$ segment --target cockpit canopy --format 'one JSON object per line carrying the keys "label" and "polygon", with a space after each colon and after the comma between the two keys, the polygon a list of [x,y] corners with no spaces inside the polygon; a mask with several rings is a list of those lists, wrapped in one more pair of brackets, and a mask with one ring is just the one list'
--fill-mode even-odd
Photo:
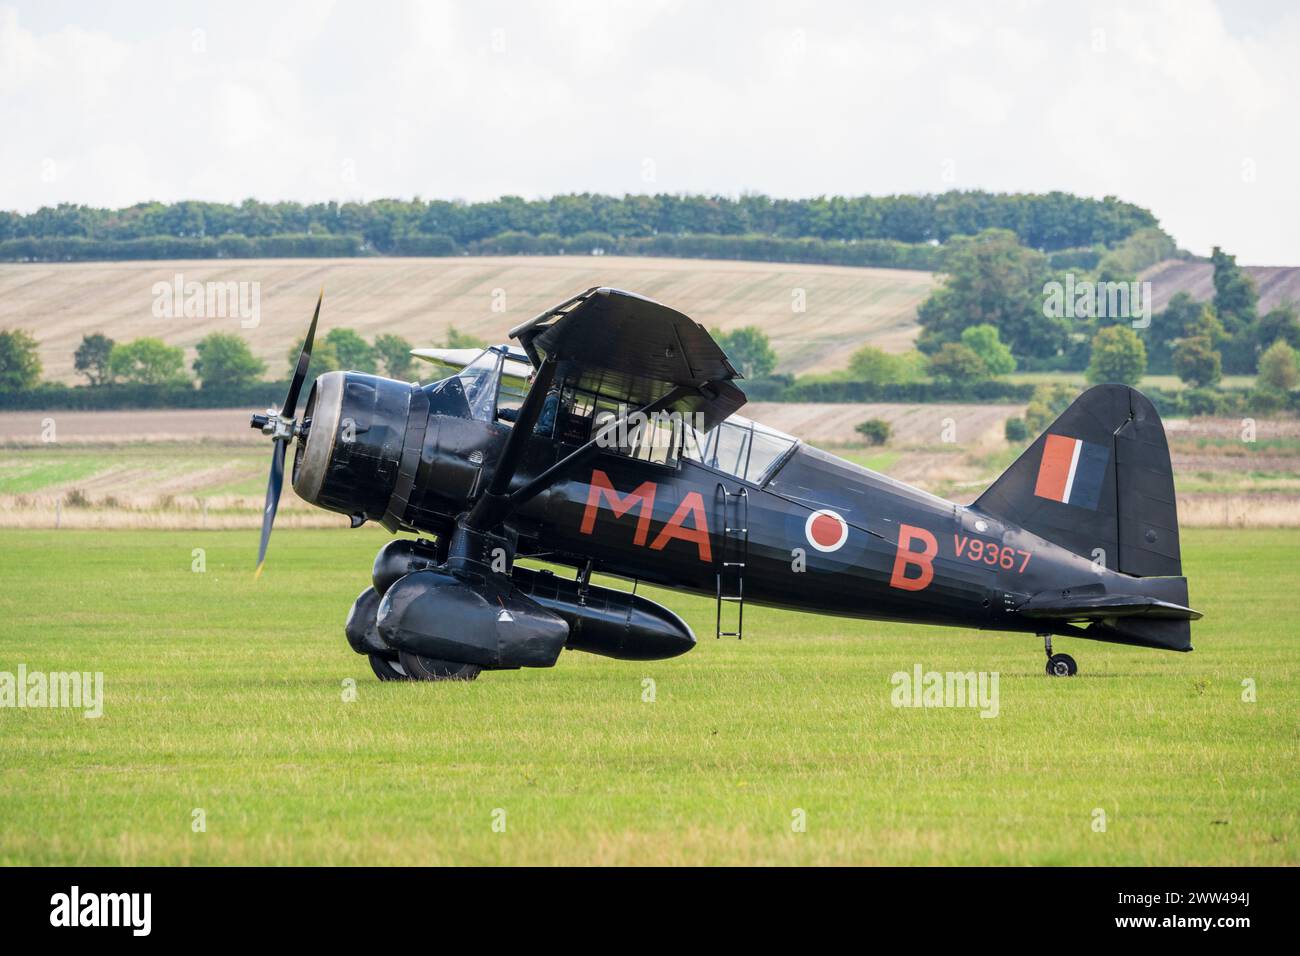
{"label": "cockpit canopy", "polygon": [[706,433],[687,431],[684,452],[686,457],[733,476],[760,485],[764,484],[798,444],[798,440],[791,436],[738,415],[734,415]]}
{"label": "cockpit canopy", "polygon": [[[677,467],[683,458],[760,486],[769,479],[798,443],[796,438],[736,414],[708,429],[702,416],[676,412],[663,412],[656,415],[634,417],[604,450],[665,467]],[[501,420],[512,422],[528,388],[528,366],[506,346],[494,346],[479,353],[453,376],[428,387],[452,397],[453,392],[462,394],[468,417],[483,421]],[[637,410],[622,396],[602,394],[571,383],[560,382],[553,386],[557,408],[538,423],[536,434],[573,449],[584,444],[606,427]]]}

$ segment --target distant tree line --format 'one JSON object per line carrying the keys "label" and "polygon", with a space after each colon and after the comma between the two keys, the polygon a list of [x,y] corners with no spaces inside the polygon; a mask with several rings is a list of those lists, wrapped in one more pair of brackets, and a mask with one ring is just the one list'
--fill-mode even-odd
{"label": "distant tree line", "polygon": [[[299,345],[291,347],[282,376],[267,379],[268,365],[253,354],[244,338],[235,333],[213,332],[195,344],[195,357],[187,368],[185,350],[150,336],[119,343],[100,332],[85,334],[74,354],[74,368],[87,379],[87,386],[72,386],[41,381],[42,368],[36,339],[26,330],[0,330],[0,408],[61,408],[209,407],[262,401],[263,394],[283,392],[297,360]],[[381,334],[370,343],[354,330],[338,326],[316,341],[310,372],[315,374],[338,369],[349,369],[401,379],[411,377],[414,365],[411,343],[397,334]],[[449,328],[445,345],[454,348],[482,347],[482,341]]]}
{"label": "distant tree line", "polygon": [[[694,235],[615,238],[607,234],[587,232],[568,237],[510,232],[461,246],[446,236],[407,236],[396,238],[383,254],[397,256],[445,257],[463,255],[616,255],[782,262],[936,271],[943,263],[943,247],[927,243],[912,244],[888,240],[848,241],[749,235],[743,236]],[[381,254],[357,236],[317,235],[280,235],[253,239],[228,235],[217,239],[161,237],[126,240],[69,238],[31,238],[0,241],[0,261],[45,262],[192,259],[351,257]]]}
{"label": "distant tree line", "polygon": [[[1112,246],[1141,229],[1158,225],[1150,211],[1112,197],[1099,200],[1057,192],[1042,194],[999,194],[977,191],[952,191],[941,194],[777,199],[754,193],[740,196],[567,194],[534,201],[512,196],[484,202],[378,200],[364,203],[265,203],[250,199],[237,205],[194,201],[143,203],[117,210],[66,204],[26,213],[0,212],[0,244],[18,240],[82,240],[124,242],[159,239],[214,240],[231,237],[249,242],[269,238],[332,236],[361,241],[357,253],[402,254],[444,254],[508,234],[570,238],[589,232],[618,240],[670,236],[761,237],[780,239],[815,239],[845,243],[880,240],[909,244],[940,243],[991,228],[1011,230],[1028,247],[1048,251],[1079,247]],[[414,252],[431,239],[438,252]]]}
{"label": "distant tree line", "polygon": [[987,230],[974,236],[955,237],[944,249],[942,284],[918,308],[918,350],[932,358],[942,353],[961,378],[971,377],[960,371],[963,361],[973,373],[968,337],[971,326],[990,325],[1023,370],[1085,370],[1091,380],[1135,383],[1146,373],[1175,374],[1195,387],[1215,386],[1223,374],[1255,374],[1262,355],[1280,340],[1291,349],[1300,348],[1300,324],[1295,303],[1284,303],[1263,316],[1258,313],[1258,295],[1253,283],[1231,255],[1216,247],[1211,255],[1215,293],[1211,302],[1199,303],[1183,292],[1174,296],[1162,311],[1144,316],[1131,309],[1121,314],[1056,315],[1048,307],[1050,286],[1070,284],[1080,288],[1135,283],[1141,270],[1174,253],[1170,240],[1156,230],[1142,230],[1096,257],[1091,268],[1063,268],[1040,251],[1026,247],[1008,230]]}

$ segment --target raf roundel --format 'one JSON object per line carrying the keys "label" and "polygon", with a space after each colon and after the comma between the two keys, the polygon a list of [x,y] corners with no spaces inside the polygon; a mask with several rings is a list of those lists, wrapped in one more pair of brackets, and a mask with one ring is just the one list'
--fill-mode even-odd
{"label": "raf roundel", "polygon": [[849,531],[846,521],[836,512],[824,509],[813,512],[808,518],[805,525],[805,536],[812,547],[821,552],[833,552],[839,550],[847,540]]}

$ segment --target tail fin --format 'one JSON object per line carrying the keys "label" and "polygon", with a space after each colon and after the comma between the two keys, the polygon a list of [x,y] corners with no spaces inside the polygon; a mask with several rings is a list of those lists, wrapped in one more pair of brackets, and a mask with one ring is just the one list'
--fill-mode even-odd
{"label": "tail fin", "polygon": [[1103,558],[1107,568],[1134,576],[1180,576],[1181,564],[1176,503],[1170,457],[1162,423],[1152,403],[1139,392],[1125,385],[1105,384],[1087,390],[975,501],[975,507],[1012,523],[1089,559]]}

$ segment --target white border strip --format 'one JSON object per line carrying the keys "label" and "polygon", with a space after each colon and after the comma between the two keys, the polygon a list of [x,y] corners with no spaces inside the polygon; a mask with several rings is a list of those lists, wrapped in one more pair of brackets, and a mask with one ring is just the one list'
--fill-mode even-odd
{"label": "white border strip", "polygon": [[1074,447],[1063,496],[1063,503],[1069,503],[1072,489],[1076,474],[1077,466],[1080,457],[1082,444],[1082,440],[1075,438],[1074,440]]}

